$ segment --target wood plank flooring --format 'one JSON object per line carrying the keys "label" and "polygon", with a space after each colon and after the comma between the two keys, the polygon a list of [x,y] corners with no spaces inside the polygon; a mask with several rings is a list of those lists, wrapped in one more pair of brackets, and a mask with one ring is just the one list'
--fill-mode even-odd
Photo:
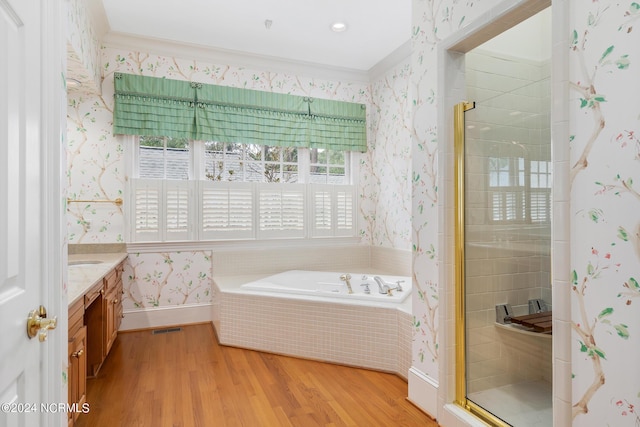
{"label": "wood plank flooring", "polygon": [[79,417],[76,427],[152,426],[253,427],[289,426],[300,427],[329,426],[388,427],[405,426],[438,427],[437,423],[406,400],[408,383],[395,375],[219,345],[211,324],[183,326],[181,331],[154,335],[149,331],[120,333],[97,378],[88,380],[88,400],[90,412]]}

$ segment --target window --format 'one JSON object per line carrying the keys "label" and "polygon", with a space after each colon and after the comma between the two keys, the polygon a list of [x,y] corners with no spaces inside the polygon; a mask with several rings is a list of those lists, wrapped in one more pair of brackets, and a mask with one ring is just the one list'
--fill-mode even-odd
{"label": "window", "polygon": [[149,137],[139,137],[136,146],[136,173],[131,182],[131,241],[159,241],[247,239],[300,238],[355,236],[355,187],[350,185],[349,166],[350,156],[348,152],[301,148]]}
{"label": "window", "polygon": [[265,182],[282,182],[291,183],[298,182],[298,148],[290,147],[267,146],[251,144],[204,142],[205,150],[205,159],[206,179],[218,181]]}
{"label": "window", "polygon": [[529,160],[523,157],[488,157],[488,177],[491,217],[493,222],[540,223],[550,223],[551,189],[551,177],[550,162]]}
{"label": "window", "polygon": [[310,158],[310,182],[315,183],[338,184],[348,184],[347,176],[346,159],[348,153],[323,149],[314,148],[309,150]]}
{"label": "window", "polygon": [[190,145],[188,140],[184,139],[161,138],[157,137],[140,138],[139,144],[138,155],[139,178],[162,179],[180,179],[184,180],[189,179]]}

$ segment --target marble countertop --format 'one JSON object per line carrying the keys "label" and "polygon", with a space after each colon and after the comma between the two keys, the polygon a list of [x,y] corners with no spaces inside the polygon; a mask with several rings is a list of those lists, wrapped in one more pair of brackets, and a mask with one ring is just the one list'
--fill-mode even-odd
{"label": "marble countertop", "polygon": [[71,305],[79,299],[92,287],[101,280],[122,261],[128,257],[127,253],[118,252],[116,253],[92,253],[70,254],[68,258],[68,304]]}

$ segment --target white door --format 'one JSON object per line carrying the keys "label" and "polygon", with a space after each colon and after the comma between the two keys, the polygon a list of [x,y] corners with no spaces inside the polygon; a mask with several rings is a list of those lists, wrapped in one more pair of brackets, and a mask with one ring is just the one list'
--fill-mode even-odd
{"label": "white door", "polygon": [[[45,14],[52,9],[41,0],[0,0],[0,49],[3,53],[0,64],[0,349],[0,426],[59,426],[64,409],[48,406],[50,413],[44,412],[41,403],[58,403],[63,394],[63,364],[60,356],[56,356],[58,366],[52,366],[51,355],[60,353],[61,344],[60,329],[48,331],[49,339],[42,343],[38,336],[29,339],[27,332],[27,317],[30,311],[60,298],[61,291],[51,290],[50,286],[59,286],[60,278],[45,278],[50,267],[46,262],[53,247],[61,242],[51,238],[47,230],[49,211],[59,200],[53,204],[47,192],[55,187],[48,183],[46,158],[51,140],[60,141],[60,135],[50,135],[52,129],[60,129],[59,117],[51,117],[60,112],[59,101],[52,100],[52,91],[48,89],[54,81],[48,74],[52,68],[58,70],[56,81],[61,84],[59,64],[45,64],[53,58],[47,51],[50,46],[51,27],[60,27],[60,15],[53,18]],[[49,308],[49,319],[55,317],[62,304],[54,304]],[[52,127],[51,120],[58,120],[58,124]]]}

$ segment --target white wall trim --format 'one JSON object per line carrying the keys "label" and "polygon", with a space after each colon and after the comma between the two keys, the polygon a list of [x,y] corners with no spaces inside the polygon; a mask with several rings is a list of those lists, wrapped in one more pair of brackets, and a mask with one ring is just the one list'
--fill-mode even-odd
{"label": "white wall trim", "polygon": [[163,327],[208,322],[212,322],[212,303],[202,304],[186,305],[143,309],[124,311],[124,317],[121,326],[118,330],[122,331]]}
{"label": "white wall trim", "polygon": [[127,243],[127,253],[153,253],[170,252],[212,250],[217,252],[256,249],[295,248],[322,248],[330,246],[343,246],[360,245],[362,242],[360,237],[347,237],[343,238],[284,239],[256,240],[239,240],[217,241],[194,241],[172,242],[151,242]]}
{"label": "white wall trim", "polygon": [[437,419],[438,409],[438,382],[428,376],[413,366],[409,369],[408,382],[408,400],[417,406],[432,417]]}
{"label": "white wall trim", "polygon": [[403,62],[411,60],[412,49],[411,40],[409,40],[403,44],[380,61],[369,70],[369,77],[372,82],[377,80],[382,77],[390,70]]}

